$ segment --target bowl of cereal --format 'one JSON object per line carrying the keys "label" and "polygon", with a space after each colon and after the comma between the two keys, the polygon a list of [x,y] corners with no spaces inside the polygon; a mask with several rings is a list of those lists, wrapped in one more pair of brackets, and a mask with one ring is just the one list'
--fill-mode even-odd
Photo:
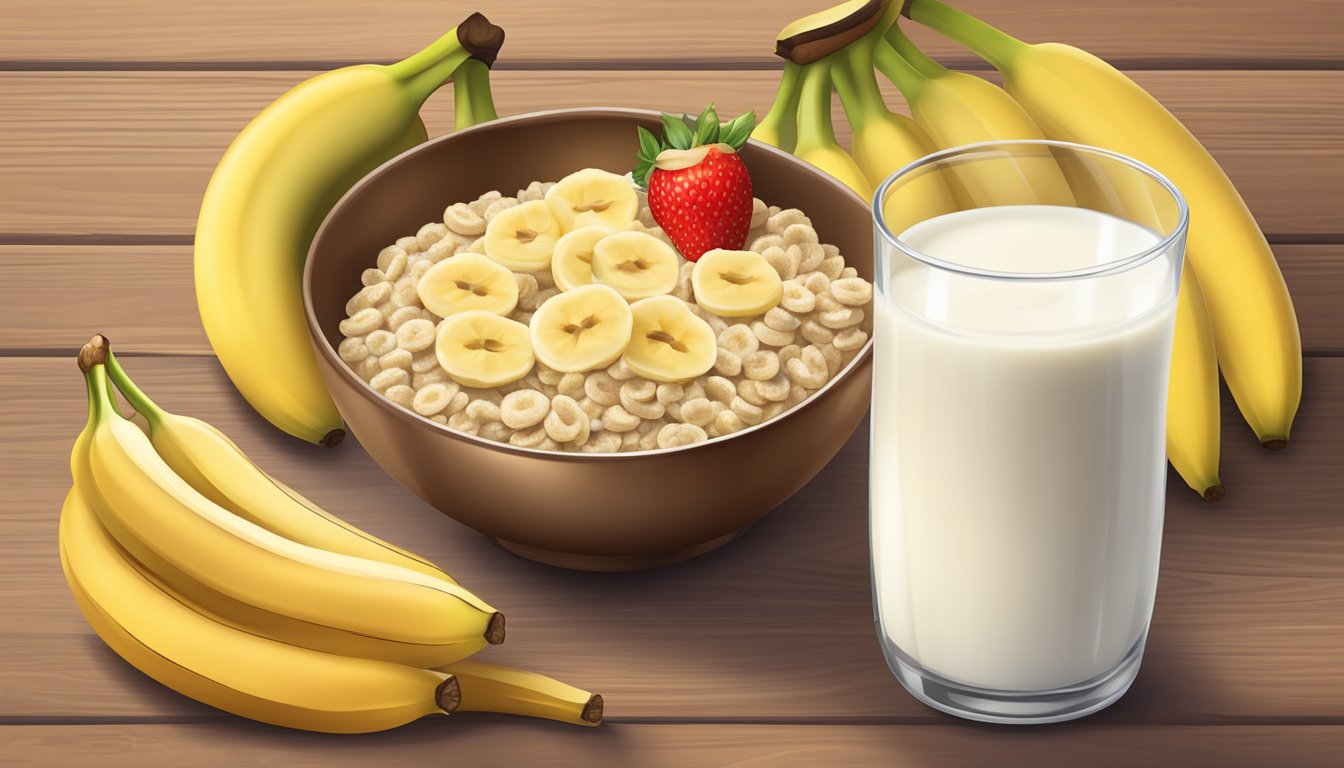
{"label": "bowl of cereal", "polygon": [[386,473],[436,508],[523,557],[558,566],[589,570],[628,570],[670,564],[711,550],[730,540],[803,487],[837,452],[862,421],[870,399],[873,251],[869,205],[827,174],[773,147],[750,141],[740,152],[753,180],[753,211],[746,243],[741,251],[710,251],[694,263],[684,259],[649,214],[645,199],[624,174],[635,162],[636,126],[657,129],[659,113],[621,108],[539,112],[497,120],[427,142],[384,164],[352,188],[330,212],[311,246],[303,283],[307,318],[324,379],[351,432]]}

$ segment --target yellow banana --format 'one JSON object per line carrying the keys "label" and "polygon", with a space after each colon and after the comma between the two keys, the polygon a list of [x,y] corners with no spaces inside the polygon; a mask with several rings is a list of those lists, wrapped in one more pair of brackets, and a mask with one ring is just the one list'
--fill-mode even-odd
{"label": "yellow banana", "polygon": [[1219,477],[1220,433],[1219,384],[1214,338],[1200,285],[1188,261],[1183,266],[1176,316],[1168,394],[1166,434],[1167,458],[1188,485],[1208,501],[1218,501],[1225,493]]}
{"label": "yellow banana", "polygon": [[796,156],[825,172],[845,184],[866,201],[870,201],[873,194],[872,186],[853,158],[837,143],[831,119],[831,104],[832,82],[830,73],[833,55],[803,66],[798,122],[798,137],[794,152]]}
{"label": "yellow banana", "polygon": [[396,565],[455,583],[450,576],[425,559],[382,540],[332,515],[261,470],[226,436],[207,422],[162,410],[130,379],[110,351],[107,356],[107,375],[148,423],[151,442],[168,467],[209,500],[257,525],[292,541],[319,549]]}
{"label": "yellow banana", "polygon": [[802,67],[790,61],[785,61],[783,72],[776,96],[771,108],[752,131],[751,138],[789,152],[794,150],[797,140],[797,122],[802,80]]}
{"label": "yellow banana", "polygon": [[1192,211],[1187,253],[1206,300],[1221,371],[1244,418],[1268,449],[1285,447],[1301,397],[1302,371],[1300,332],[1291,299],[1265,237],[1230,180],[1200,142],[1158,101],[1104,61],[1074,47],[1053,43],[1029,45],[936,0],[911,0],[911,17],[966,45],[995,66],[1003,76],[1006,89],[1049,136],[1103,147],[1134,157],[1164,173],[1184,194]]}
{"label": "yellow banana", "polygon": [[492,60],[504,36],[480,14],[475,14],[420,53],[390,66],[360,65],[337,70],[306,80],[268,106],[235,138],[216,168],[203,198],[194,242],[196,295],[203,325],[221,363],[239,391],[257,411],[282,430],[311,442],[333,445],[344,436],[339,415],[322,382],[306,328],[300,294],[300,280],[308,246],[325,213],[356,180],[425,134],[417,113],[424,100],[473,54]]}
{"label": "yellow banana", "polygon": [[[1043,133],[1027,113],[1002,89],[976,76],[947,69],[922,53],[905,35],[898,25],[892,25],[886,34],[886,42],[875,49],[875,64],[903,93],[914,120],[940,149],[990,141],[1044,139]],[[964,196],[964,204],[971,207],[1017,204],[1074,205],[1068,184],[1054,160],[1047,153],[1041,157],[996,158],[954,168],[954,191]]]}
{"label": "yellow banana", "polygon": [[94,429],[86,451],[71,461],[86,462],[91,483],[85,487],[103,524],[130,554],[179,592],[213,610],[245,607],[227,619],[258,623],[265,634],[279,640],[318,644],[321,650],[424,666],[458,660],[486,643],[503,641],[503,617],[468,591],[448,581],[395,565],[320,550],[290,541],[229,512],[198,493],[159,457],[145,433],[112,411],[106,393],[106,340],[97,336],[81,353],[81,366],[88,379]]}
{"label": "yellow banana", "polygon": [[509,714],[548,719],[586,726],[600,725],[603,718],[603,698],[540,674],[523,669],[475,661],[465,661],[438,668],[453,676],[460,686],[460,703],[456,711],[474,711]]}

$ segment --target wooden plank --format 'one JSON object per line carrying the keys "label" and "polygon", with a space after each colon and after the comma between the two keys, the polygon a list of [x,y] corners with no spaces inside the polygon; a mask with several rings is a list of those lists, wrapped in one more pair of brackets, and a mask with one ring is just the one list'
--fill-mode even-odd
{"label": "wooden plank", "polygon": [[[267,103],[308,74],[297,72],[200,72],[12,73],[0,73],[6,108],[0,111],[0,234],[11,242],[29,235],[153,236],[186,239],[192,234],[199,199],[215,163],[236,132]],[[1264,229],[1273,235],[1338,236],[1344,232],[1344,211],[1335,203],[1344,166],[1344,72],[1160,72],[1135,72],[1136,78],[1188,122],[1237,181]],[[617,105],[696,111],[713,98],[725,115],[750,108],[765,113],[779,78],[774,72],[596,71],[542,72],[496,72],[496,93],[501,115],[561,107]],[[446,90],[432,99],[425,113],[433,134],[451,127],[451,94]],[[847,141],[848,130],[836,107],[839,135]]]}
{"label": "wooden plank", "polygon": [[[478,7],[508,31],[503,60],[531,64],[580,60],[724,64],[771,61],[775,33],[792,19],[828,5],[817,0],[759,0],[726,4],[707,0],[683,0],[672,6],[568,0],[540,3],[517,0],[450,4],[397,0],[373,5],[302,0],[280,4],[256,0],[209,4],[148,0],[110,5],[93,0],[59,0],[49,3],[9,7],[0,30],[0,59],[27,62],[67,61],[88,62],[247,62],[391,60],[407,56]],[[1079,3],[1068,0],[1040,0],[1026,5],[1008,0],[964,0],[956,5],[1031,41],[1057,40],[1085,47],[1105,57],[1180,62],[1237,61],[1290,62],[1341,61],[1344,29],[1332,0],[1291,0],[1269,7],[1255,0],[1234,0],[1173,3],[1151,0],[1122,3]],[[934,35],[926,35],[933,53],[967,55]]]}
{"label": "wooden plank", "polygon": [[[428,508],[382,474],[352,441],[335,450],[316,449],[280,435],[251,414],[209,358],[128,359],[130,372],[163,406],[202,417],[228,433],[261,465],[341,516],[438,561],[509,615],[510,638],[489,656],[526,664],[605,694],[612,718],[780,719],[811,722],[939,720],[902,691],[887,670],[873,637],[866,520],[867,436],[860,432],[816,480],[742,538],[714,553],[675,567],[634,574],[576,574],[521,561]],[[1099,723],[1243,723],[1252,720],[1344,722],[1344,519],[1338,514],[1344,479],[1338,471],[1344,444],[1344,358],[1307,360],[1307,396],[1289,450],[1265,453],[1227,408],[1223,478],[1230,492],[1222,503],[1210,506],[1171,480],[1164,562],[1152,635],[1142,674],[1126,698],[1094,720]],[[84,625],[66,591],[56,555],[56,516],[68,481],[68,449],[84,419],[82,386],[71,359],[0,358],[0,487],[7,492],[0,516],[0,626],[6,627],[6,651],[0,658],[0,717],[214,717],[213,712],[155,685],[113,656]]]}
{"label": "wooden plank", "polygon": [[[96,330],[110,336],[124,351],[210,355],[210,348],[199,323],[195,305],[190,246],[0,246],[0,285],[23,286],[11,302],[11,320],[0,327],[0,353],[75,348]],[[1336,353],[1344,350],[1344,316],[1339,311],[1339,296],[1344,295],[1344,245],[1279,245],[1275,250],[1292,293],[1307,353]],[[131,297],[151,297],[152,304]],[[47,308],[61,306],[59,313]]]}
{"label": "wooden plank", "polygon": [[124,725],[0,726],[12,766],[92,764],[109,767],[279,765],[301,767],[440,764],[461,755],[486,756],[491,765],[543,765],[559,768],[617,765],[653,768],[709,764],[726,768],[810,768],[828,766],[899,768],[934,765],[993,765],[999,768],[1036,768],[1043,765],[1085,765],[1096,768],[1130,768],[1134,765],[1237,768],[1289,765],[1299,768],[1336,766],[1344,743],[1344,726],[1217,726],[1101,727],[1085,723],[1017,730],[949,723],[944,726],[859,726],[610,724],[594,729],[467,714],[423,721],[392,732],[348,738],[290,732],[249,723]]}

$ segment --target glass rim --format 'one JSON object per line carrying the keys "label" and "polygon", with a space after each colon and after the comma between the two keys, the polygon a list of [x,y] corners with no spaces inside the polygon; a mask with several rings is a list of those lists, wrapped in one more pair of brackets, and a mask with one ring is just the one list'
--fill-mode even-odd
{"label": "glass rim", "polygon": [[[871,202],[871,211],[876,229],[887,242],[907,256],[935,269],[978,278],[1011,281],[1056,281],[1101,276],[1130,270],[1166,252],[1188,230],[1189,210],[1185,197],[1167,177],[1147,164],[1126,155],[1099,147],[1072,142],[1044,139],[1028,140],[994,140],[963,145],[936,151],[914,161],[890,174],[877,189]],[[1177,223],[1159,242],[1144,250],[1099,264],[1071,270],[1036,273],[982,269],[938,258],[912,247],[893,234],[886,222],[882,203],[891,185],[917,169],[954,157],[990,147],[1042,147],[1059,148],[1102,157],[1116,161],[1156,181],[1172,196],[1178,207]]]}

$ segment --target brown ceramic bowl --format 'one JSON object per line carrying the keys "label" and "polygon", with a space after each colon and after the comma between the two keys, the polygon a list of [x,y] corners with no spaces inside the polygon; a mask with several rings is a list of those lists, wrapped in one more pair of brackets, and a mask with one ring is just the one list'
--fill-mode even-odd
{"label": "brown ceramic bowl", "polygon": [[[495,121],[432,140],[384,164],[351,189],[327,216],[311,247],[302,285],[307,317],[323,376],[345,422],[370,455],[389,475],[445,514],[485,534],[518,555],[553,565],[588,570],[625,570],[659,566],[692,557],[722,545],[799,490],[828,463],[861,422],[870,399],[871,349],[867,348],[819,393],[779,418],[742,432],[679,449],[613,454],[571,454],[519,448],[459,433],[390,403],[345,366],[335,352],[346,301],[360,286],[360,275],[382,247],[440,217],[448,203],[471,200],[490,189],[517,190],[536,180],[554,180],[583,167],[598,167],[622,173],[632,167],[637,147],[636,124],[657,130],[660,117],[655,112],[619,109],[582,109],[527,114]],[[873,278],[872,221],[867,203],[829,176],[775,148],[752,142],[741,153],[751,172],[756,196],[774,205],[800,208],[810,217],[824,242],[835,243],[863,278]]]}

